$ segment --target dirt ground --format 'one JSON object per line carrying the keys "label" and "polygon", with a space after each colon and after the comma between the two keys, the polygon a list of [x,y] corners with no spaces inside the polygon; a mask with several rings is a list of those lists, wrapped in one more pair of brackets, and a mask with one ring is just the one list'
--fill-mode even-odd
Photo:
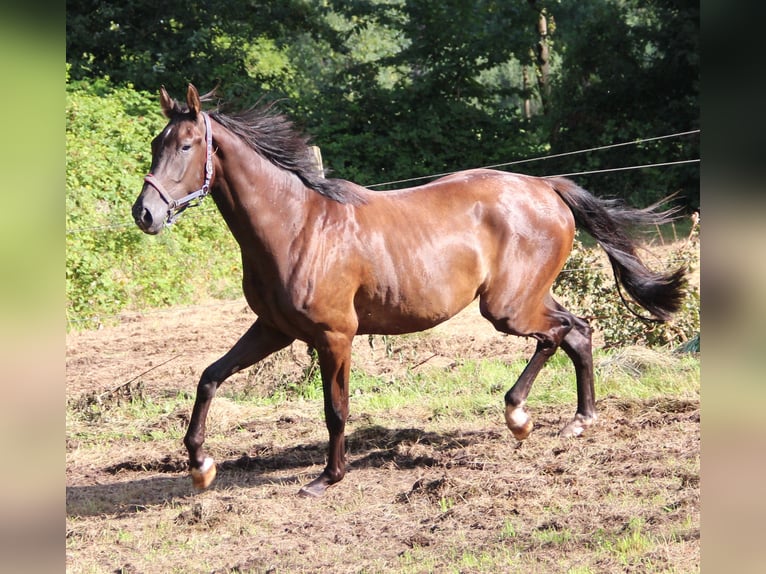
{"label": "dirt ground", "polygon": [[[196,383],[203,369],[231,346],[254,318],[242,299],[121,317],[121,324],[94,331],[70,333],[67,338],[67,393],[70,410],[139,394],[145,399],[179,397],[183,404],[173,410],[148,412],[145,420],[119,419],[142,429],[142,439],[126,439],[120,421],[105,416],[88,427],[68,419],[66,448],[67,572],[699,572],[700,532],[700,414],[698,397],[664,397],[633,401],[615,396],[599,398],[599,424],[576,440],[562,440],[555,434],[572,416],[576,405],[541,407],[532,412],[537,428],[523,444],[515,442],[503,424],[500,392],[497,409],[468,420],[428,420],[398,412],[381,423],[353,410],[347,430],[349,471],[345,479],[317,501],[296,496],[299,487],[323,469],[327,437],[320,410],[311,402],[290,402],[278,407],[250,406],[222,397],[213,402],[207,447],[220,466],[217,480],[207,492],[193,493],[179,436],[186,426]],[[358,337],[354,348],[355,368],[395,377],[407,369],[444,369],[457,357],[515,359],[532,354],[532,342],[500,335],[472,307],[428,334],[396,338],[387,349],[384,340]],[[235,389],[301,372],[309,362],[305,345],[296,344],[267,360],[258,372],[240,372],[224,384]]]}

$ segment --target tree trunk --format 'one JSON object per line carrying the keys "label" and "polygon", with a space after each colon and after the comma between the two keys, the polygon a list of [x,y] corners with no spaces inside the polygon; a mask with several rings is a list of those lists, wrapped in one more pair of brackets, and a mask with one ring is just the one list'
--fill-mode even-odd
{"label": "tree trunk", "polygon": [[548,23],[546,9],[542,8],[538,13],[538,20],[537,24],[538,36],[538,42],[535,49],[537,78],[543,114],[547,112],[550,93],[549,74],[549,56],[550,58],[548,43]]}

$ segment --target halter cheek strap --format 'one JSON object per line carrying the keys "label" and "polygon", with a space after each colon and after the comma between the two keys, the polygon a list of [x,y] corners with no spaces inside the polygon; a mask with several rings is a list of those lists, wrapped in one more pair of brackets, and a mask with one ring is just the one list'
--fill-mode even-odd
{"label": "halter cheek strap", "polygon": [[[202,187],[178,199],[173,199],[169,192],[168,192],[154,174],[150,173],[143,178],[145,182],[155,188],[168,207],[166,225],[170,225],[175,222],[180,214],[187,208],[199,205],[202,199],[210,193],[210,183],[214,174],[212,143],[212,133],[210,120],[207,113],[202,112],[206,130],[206,149],[205,178]],[[190,203],[195,200],[199,200],[195,203]]]}

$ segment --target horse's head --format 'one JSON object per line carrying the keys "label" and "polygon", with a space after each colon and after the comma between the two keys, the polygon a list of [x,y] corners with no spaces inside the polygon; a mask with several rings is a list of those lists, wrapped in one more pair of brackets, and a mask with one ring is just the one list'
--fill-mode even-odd
{"label": "horse's head", "polygon": [[132,213],[138,227],[148,234],[157,234],[194,200],[198,200],[208,194],[213,173],[212,152],[212,137],[209,118],[201,109],[201,99],[196,88],[190,83],[187,92],[187,107],[183,107],[170,97],[164,87],[160,90],[161,109],[169,121],[168,125],[151,141],[152,161],[150,173],[145,177],[142,191],[132,207]]}

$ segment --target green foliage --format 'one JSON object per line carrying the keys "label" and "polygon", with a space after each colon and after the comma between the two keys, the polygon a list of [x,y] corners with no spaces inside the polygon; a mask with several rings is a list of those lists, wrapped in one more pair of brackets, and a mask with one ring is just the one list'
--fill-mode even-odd
{"label": "green foliage", "polygon": [[165,1],[158,13],[156,1],[138,0],[125,4],[85,0],[67,3],[67,61],[72,64],[72,78],[76,80],[109,76],[119,85],[130,84],[145,90],[157,90],[162,83],[173,93],[184,88],[187,82],[211,88],[218,82],[226,83],[229,96],[240,96],[244,93],[270,91],[290,78],[292,70],[282,51],[283,44],[277,45],[277,38],[300,27],[306,32],[321,36],[322,21],[312,15],[317,10],[311,3],[295,0],[284,2],[252,2],[248,0],[207,0],[203,2]]}
{"label": "green foliage", "polygon": [[[595,0],[587,2],[563,2],[551,9],[555,19],[554,50],[562,56],[560,71],[553,79],[550,110],[543,120],[553,152],[564,152],[692,130],[699,127],[699,3],[691,0]],[[693,165],[587,175],[578,180],[582,186],[623,198],[633,205],[646,205],[681,190],[684,202],[693,207],[699,206],[699,167]],[[548,173],[565,173],[697,158],[701,156],[699,134],[631,146],[581,156],[563,157],[538,167]]]}
{"label": "green foliage", "polygon": [[[286,98],[282,105],[315,137],[333,174],[365,185],[511,161],[554,152],[570,151],[694,129],[699,125],[699,5],[689,0],[597,0],[585,3],[545,2],[382,0],[264,2],[248,0],[168,1],[158,16],[155,3],[139,0],[129,3],[69,2],[67,6],[67,57],[75,80],[109,76],[116,85],[155,90],[163,84],[173,93],[180,93],[190,81],[204,91],[217,85],[224,100],[242,108],[262,98]],[[622,197],[643,206],[680,189],[686,205],[698,206],[699,169],[695,165],[584,176],[580,183],[602,193]],[[525,165],[521,170],[537,175],[575,172],[699,157],[698,135]],[[539,50],[544,45],[549,52],[544,83]],[[547,21],[547,36],[541,37],[537,24],[542,13]]]}
{"label": "green foliage", "polygon": [[[599,247],[587,248],[576,238],[574,247],[564,268],[554,284],[553,291],[562,304],[572,312],[589,320],[593,328],[601,332],[607,348],[637,345],[676,347],[699,336],[700,326],[700,300],[699,287],[689,281],[681,310],[668,323],[650,323],[640,320],[628,311],[617,293],[610,267]],[[694,226],[687,241],[673,250],[667,263],[669,268],[684,266],[691,274],[699,270],[698,228]],[[630,302],[634,310],[643,311],[636,303]]]}
{"label": "green foliage", "polygon": [[545,145],[529,121],[521,116],[521,75],[508,77],[508,70],[519,71],[519,57],[525,59],[529,43],[534,39],[533,28],[523,24],[533,14],[525,6],[491,1],[472,3],[453,1],[442,3],[412,1],[408,2],[369,2],[334,3],[333,21],[338,30],[347,33],[349,50],[334,61],[331,72],[317,79],[317,88],[300,109],[323,151],[328,167],[340,176],[367,185],[464,169],[544,153]]}
{"label": "green foliage", "polygon": [[280,392],[284,391],[286,396],[299,397],[303,399],[310,400],[321,398],[323,390],[321,375],[317,351],[312,348],[308,348],[309,364],[303,370],[302,376],[300,379],[285,381],[286,384],[279,388]]}
{"label": "green foliage", "polygon": [[66,112],[67,167],[66,172],[66,283],[67,317],[69,326],[94,326],[129,306],[142,308],[189,302],[196,297],[232,294],[241,277],[238,249],[221,218],[209,212],[209,205],[191,212],[176,225],[157,237],[148,237],[137,229],[130,214],[130,209],[141,188],[143,174],[148,171],[151,159],[149,142],[165,123],[154,96],[130,88],[112,88],[106,80],[92,83],[73,83],[68,86]]}

